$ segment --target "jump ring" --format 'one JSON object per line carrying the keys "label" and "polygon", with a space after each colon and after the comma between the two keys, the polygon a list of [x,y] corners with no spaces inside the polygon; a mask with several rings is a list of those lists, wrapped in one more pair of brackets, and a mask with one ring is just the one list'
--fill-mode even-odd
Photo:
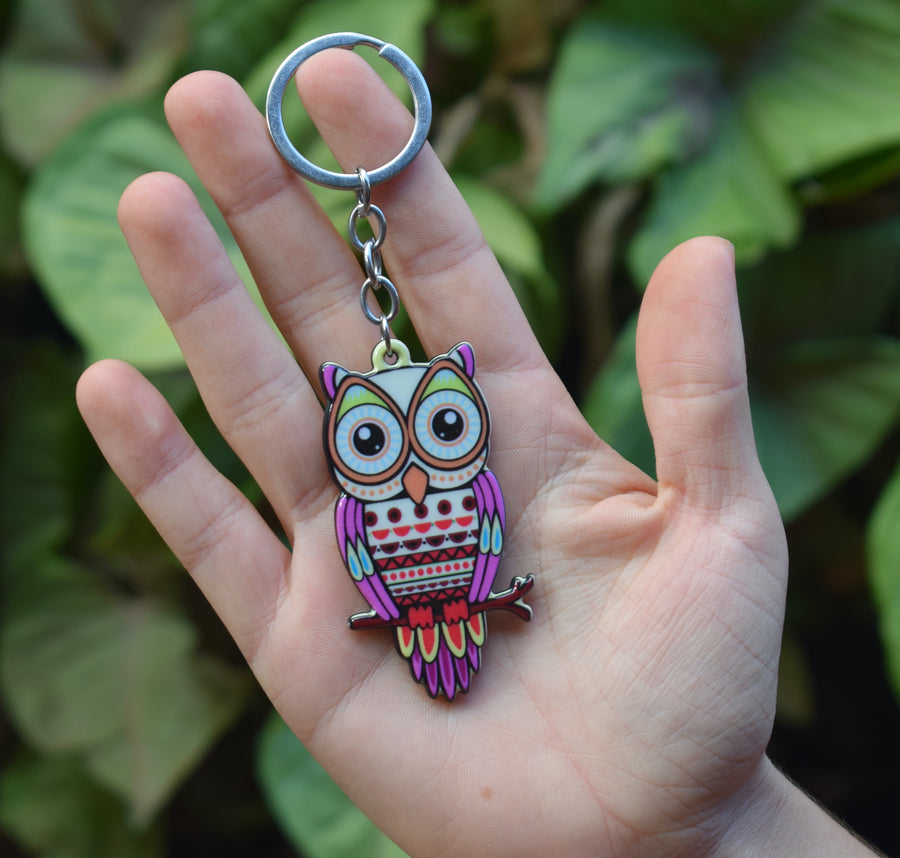
{"label": "jump ring", "polygon": [[360,214],[367,217],[370,213],[371,201],[371,182],[369,181],[368,172],[360,165],[357,169],[357,174],[359,181],[359,186],[356,190],[356,196],[358,204],[357,208],[361,209]]}
{"label": "jump ring", "polygon": [[311,181],[324,186],[337,189],[357,189],[360,185],[359,174],[336,173],[317,166],[302,155],[288,139],[282,116],[282,99],[287,85],[302,63],[318,52],[337,47],[348,49],[363,45],[376,49],[378,54],[394,66],[404,78],[412,93],[415,119],[412,135],[398,155],[386,164],[368,172],[369,183],[373,186],[392,178],[406,168],[424,145],[430,127],[432,112],[430,93],[421,72],[412,60],[397,47],[378,39],[357,33],[336,33],[317,38],[299,47],[286,58],[274,75],[267,94],[266,115],[270,134],[276,147],[284,159],[298,172]]}
{"label": "jump ring", "polygon": [[[363,311],[367,319],[374,324],[381,325],[383,319],[389,322],[395,318],[399,310],[399,295],[396,288],[389,278],[384,275],[379,275],[374,278],[367,278],[361,287],[360,300]],[[375,314],[369,305],[368,298],[368,292],[382,287],[386,289],[390,302],[389,311]]]}
{"label": "jump ring", "polygon": [[351,242],[356,249],[362,251],[369,241],[374,241],[375,250],[380,248],[385,240],[387,227],[386,218],[383,212],[378,206],[370,205],[367,218],[374,218],[375,224],[373,228],[373,239],[363,242],[357,234],[357,226],[359,217],[364,214],[361,203],[353,209],[349,217],[348,230]]}
{"label": "jump ring", "polygon": [[364,267],[368,278],[376,278],[382,274],[383,270],[383,263],[380,251],[374,241],[369,241],[364,244],[363,253]]}
{"label": "jump ring", "polygon": [[385,354],[389,357],[393,357],[394,353],[392,349],[392,340],[388,317],[383,314],[380,319],[380,325],[382,341],[385,346]]}

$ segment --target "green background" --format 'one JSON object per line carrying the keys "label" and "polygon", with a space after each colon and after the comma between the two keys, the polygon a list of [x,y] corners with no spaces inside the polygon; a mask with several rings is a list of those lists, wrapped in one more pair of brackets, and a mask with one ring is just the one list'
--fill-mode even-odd
{"label": "green background", "polygon": [[[103,462],[74,409],[74,382],[90,360],[113,356],[132,361],[161,387],[210,458],[257,502],[260,494],[209,422],[171,336],[144,289],[114,219],[118,197],[129,181],[147,170],[172,170],[192,182],[252,290],[237,248],[165,126],[161,104],[168,85],[192,69],[215,68],[236,76],[259,105],[279,61],[306,39],[342,29],[368,33],[401,46],[425,70],[436,106],[431,141],[471,205],[550,357],[593,425],[619,451],[652,473],[653,458],[633,366],[634,316],[645,280],[665,251],[694,234],[723,234],[736,245],[757,448],[788,528],[792,569],[773,756],[793,777],[882,849],[900,851],[895,817],[900,795],[900,104],[900,3],[896,0],[456,0],[160,0],[20,0],[0,6],[0,297],[2,304],[2,398],[0,560],[0,852],[50,858],[283,855],[329,858],[403,855],[354,808],[276,718],[214,616]],[[302,110],[288,115],[292,139],[316,162],[325,154]],[[345,195],[316,191],[341,223],[350,209]],[[384,76],[403,95],[406,86],[388,69]]]}

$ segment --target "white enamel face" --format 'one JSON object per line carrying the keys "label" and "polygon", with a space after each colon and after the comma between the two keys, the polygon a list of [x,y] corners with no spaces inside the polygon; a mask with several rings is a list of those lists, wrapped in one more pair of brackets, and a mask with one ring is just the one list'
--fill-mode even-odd
{"label": "white enamel face", "polygon": [[426,492],[458,489],[467,484],[480,472],[486,463],[489,431],[489,416],[480,390],[457,363],[448,357],[426,365],[415,365],[362,375],[348,374],[341,379],[329,412],[325,439],[336,479],[345,493],[366,501],[381,501],[408,493],[403,478],[413,465],[427,476]]}

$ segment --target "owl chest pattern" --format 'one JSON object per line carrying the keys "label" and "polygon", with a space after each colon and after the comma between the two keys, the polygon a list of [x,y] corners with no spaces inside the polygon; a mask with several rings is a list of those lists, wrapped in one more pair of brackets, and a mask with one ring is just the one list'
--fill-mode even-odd
{"label": "owl chest pattern", "polygon": [[475,494],[470,486],[462,489],[429,493],[418,506],[407,498],[395,498],[387,501],[368,503],[365,510],[365,523],[368,544],[374,565],[395,601],[401,604],[418,595],[430,594],[440,599],[444,591],[468,590],[472,577],[478,545],[478,527]]}

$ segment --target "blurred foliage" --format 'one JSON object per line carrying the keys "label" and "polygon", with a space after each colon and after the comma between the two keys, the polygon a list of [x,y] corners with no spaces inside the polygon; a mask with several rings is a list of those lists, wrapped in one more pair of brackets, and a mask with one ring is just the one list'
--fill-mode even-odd
{"label": "blurred foliage", "polygon": [[[692,234],[724,234],[736,247],[758,449],[789,529],[793,567],[778,722],[795,731],[828,721],[812,640],[843,634],[849,620],[881,629],[882,653],[868,654],[870,678],[884,672],[900,695],[900,15],[897,0],[454,0],[164,0],[16,0],[0,14],[0,273],[3,305],[4,417],[0,470],[3,497],[0,626],[0,828],[23,854],[52,858],[200,854],[187,814],[218,855],[388,856],[402,854],[352,806],[267,707],[218,622],[99,457],[74,408],[73,385],[84,362],[103,356],[124,357],[152,376],[213,462],[260,504],[259,493],[207,418],[172,338],[144,289],[115,221],[117,199],[129,181],[148,170],[173,170],[193,185],[251,291],[253,284],[231,236],[165,126],[161,102],[169,84],[192,69],[215,68],[238,77],[259,106],[278,63],[299,43],[326,32],[354,29],[396,43],[425,69],[436,105],[432,142],[475,212],[535,329],[591,423],[617,450],[652,473],[653,457],[634,367],[634,314],[648,276],[664,253]],[[292,139],[315,161],[329,157],[302,110],[285,107]],[[338,222],[348,215],[345,196],[314,189]],[[378,68],[403,98],[406,86],[392,70]]]}
{"label": "blurred foliage", "polygon": [[343,794],[331,778],[302,745],[277,714],[273,713],[261,732],[257,762],[259,777],[276,818],[306,858],[332,858],[336,856],[370,856],[374,858],[402,858],[406,854],[371,823]]}

